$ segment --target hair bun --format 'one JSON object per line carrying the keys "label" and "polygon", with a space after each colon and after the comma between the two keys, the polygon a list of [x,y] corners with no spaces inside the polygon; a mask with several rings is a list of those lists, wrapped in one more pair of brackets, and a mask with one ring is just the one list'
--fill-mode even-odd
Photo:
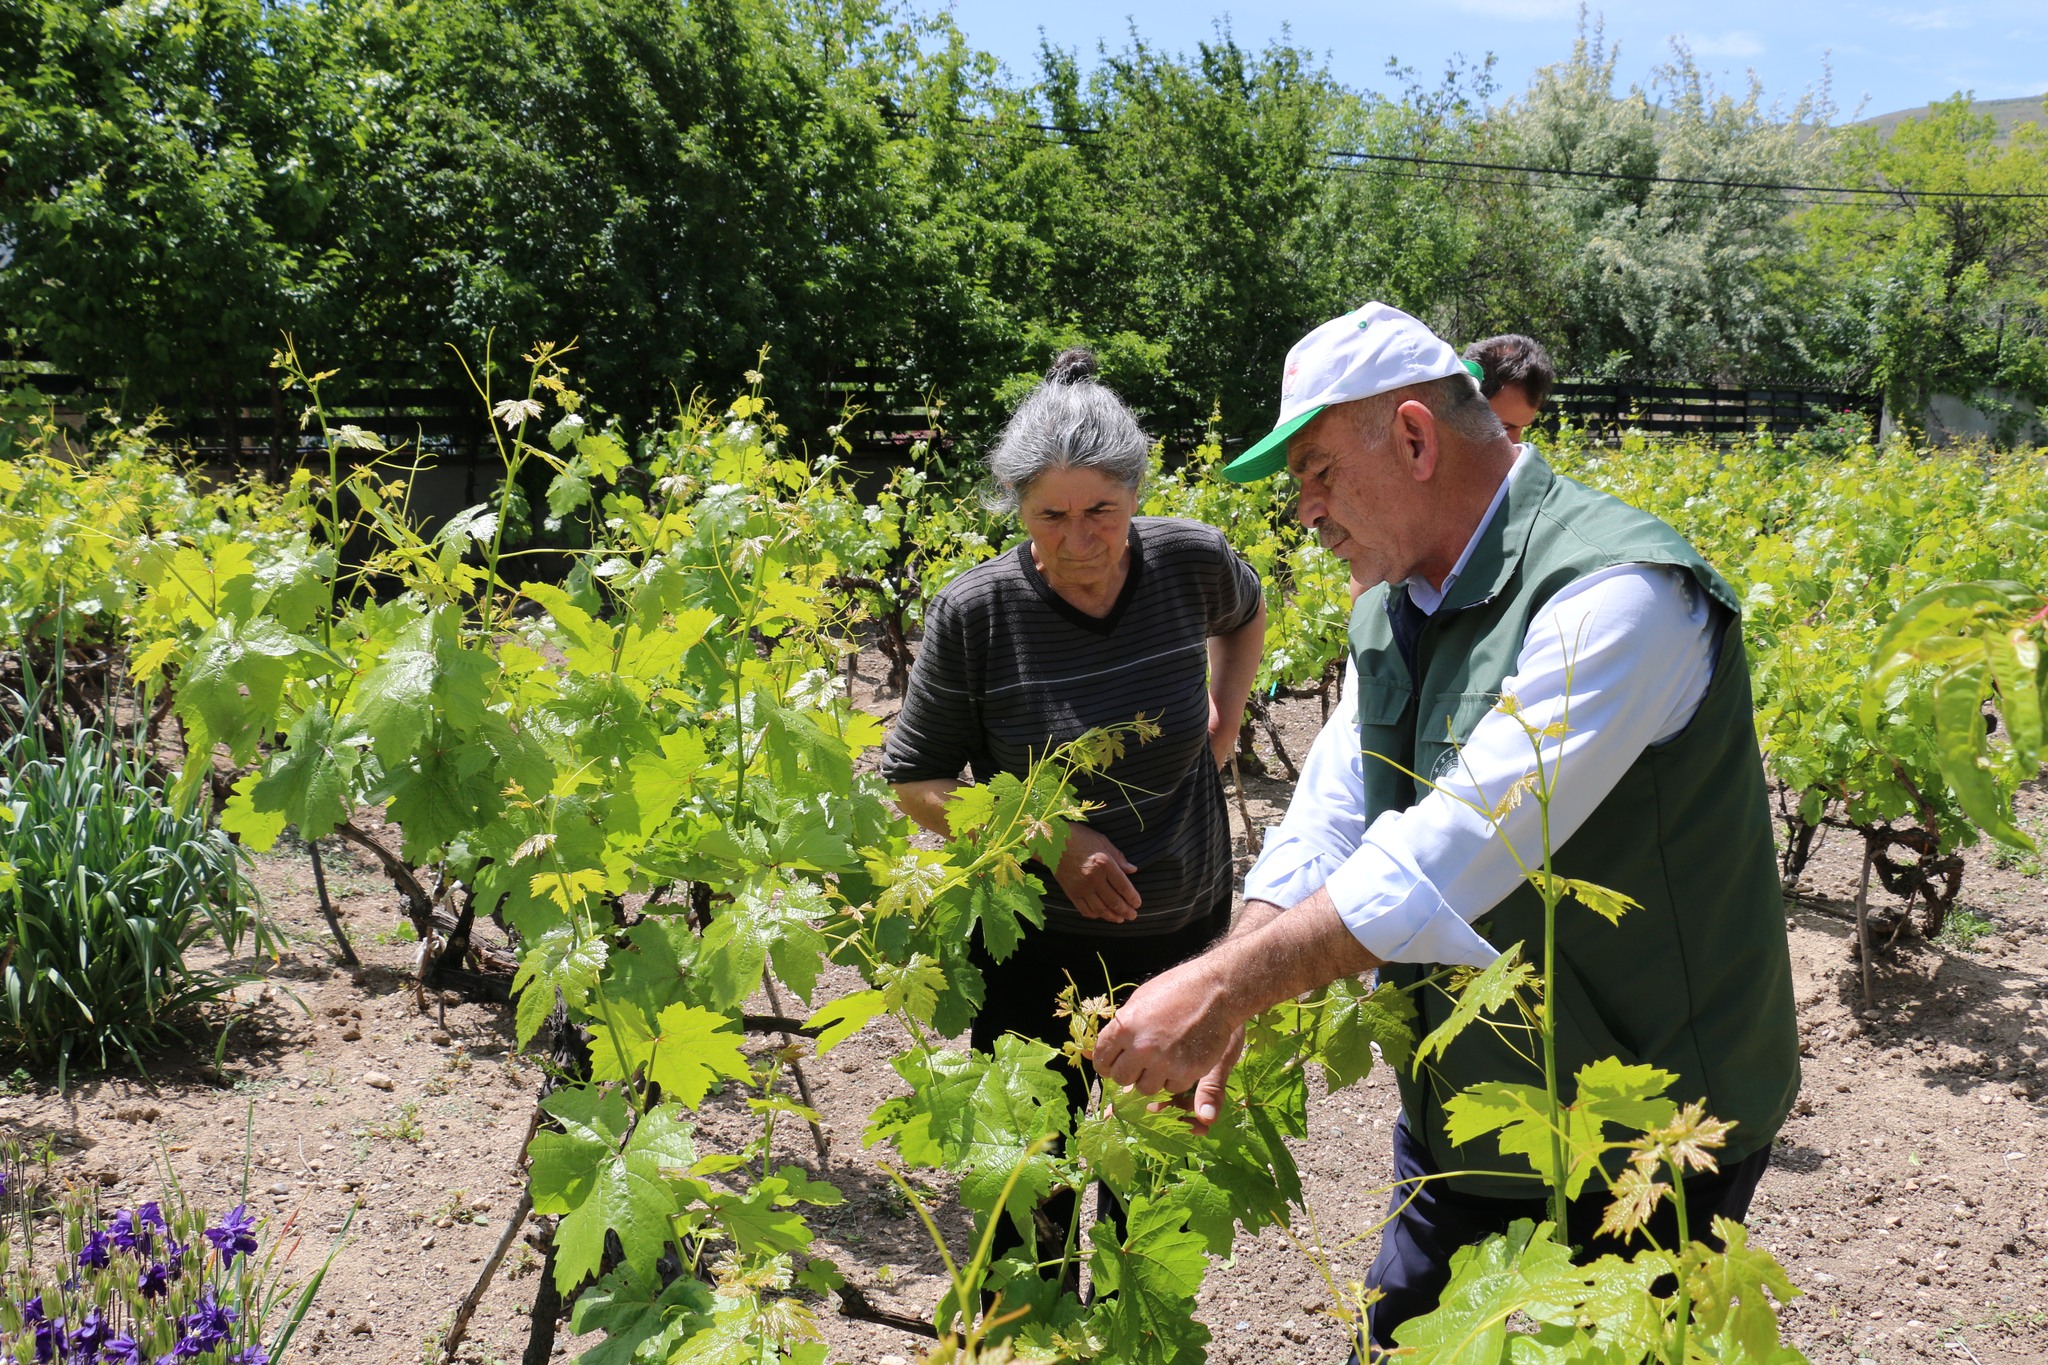
{"label": "hair bun", "polygon": [[1045,375],[1045,382],[1054,385],[1070,385],[1093,379],[1098,371],[1097,359],[1092,351],[1083,347],[1071,347],[1061,352],[1055,359]]}

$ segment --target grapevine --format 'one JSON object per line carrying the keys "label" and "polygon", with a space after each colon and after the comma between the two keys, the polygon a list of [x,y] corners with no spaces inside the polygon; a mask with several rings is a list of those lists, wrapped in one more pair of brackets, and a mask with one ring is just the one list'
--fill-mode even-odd
{"label": "grapevine", "polygon": [[[514,1013],[520,1038],[587,1039],[589,1064],[542,1099],[527,1206],[555,1222],[548,1274],[612,1358],[823,1361],[813,1304],[841,1284],[806,1221],[840,1194],[778,1150],[789,1122],[817,1118],[797,1092],[803,1047],[750,1044],[748,1003],[771,986],[795,993],[819,1054],[887,1017],[911,1042],[892,1063],[907,1092],[880,1103],[865,1134],[906,1168],[939,1172],[974,1223],[974,1242],[948,1251],[955,1283],[929,1324],[946,1351],[1143,1362],[1197,1359],[1207,1337],[1192,1308],[1207,1265],[1247,1232],[1295,1223],[1302,1192],[1286,1143],[1307,1133],[1307,1072],[1338,1088],[1415,1050],[1406,999],[1346,982],[1255,1021],[1229,1109],[1208,1138],[1111,1084],[1075,1112],[1063,1084],[1110,1006],[1076,994],[1066,1049],[1012,1039],[984,1055],[957,1046],[983,988],[965,947],[976,926],[999,962],[1041,915],[1033,866],[1054,860],[1077,806],[1067,777],[1146,737],[1138,724],[1089,736],[1030,771],[960,792],[944,847],[918,844],[868,763],[882,724],[853,706],[839,675],[862,619],[877,619],[899,665],[928,596],[1008,537],[971,494],[903,469],[871,504],[855,498],[835,456],[794,452],[757,387],[720,406],[700,399],[644,435],[605,421],[576,385],[565,348],[538,347],[511,395],[478,374],[509,471],[493,498],[429,531],[410,515],[404,488],[418,456],[322,418],[320,375],[283,353],[284,378],[306,397],[317,458],[282,484],[203,493],[131,431],[76,463],[33,448],[0,464],[0,535],[8,544],[0,607],[21,650],[63,637],[119,656],[145,707],[183,740],[178,795],[219,801],[224,825],[251,846],[340,833],[379,855],[416,923],[459,957],[468,924],[492,918],[517,944]],[[1942,578],[1985,580],[2040,547],[2041,468],[1862,449],[1826,463],[1761,444],[1744,455],[1632,445],[1606,455],[1567,444],[1560,462],[1679,525],[1745,594],[1762,735],[1800,825],[1919,829],[1938,860],[1985,828],[2040,743],[2002,655],[1964,678],[1980,706],[1996,677],[2014,742],[1974,785],[1954,783],[1964,683],[1919,687],[1960,664],[1924,591]],[[1149,480],[1144,510],[1221,525],[1266,582],[1275,626],[1260,689],[1327,689],[1346,625],[1343,568],[1302,533],[1275,487],[1226,484],[1214,442]],[[545,471],[547,514],[577,532],[558,582],[525,576],[533,557],[507,536],[522,468]],[[1569,1148],[1553,1093],[1504,1119],[1546,1132],[1538,1174],[1578,1182],[1635,1139]],[[1100,1181],[1128,1212],[1039,1246],[1030,1209],[1047,1194]],[[744,1097],[755,1124],[748,1141],[705,1150],[693,1114],[716,1094]],[[1532,979],[1495,973],[1447,982],[1486,1009],[1507,1007]],[[1764,1340],[1755,1305],[1770,1276],[1752,1261],[1745,1304],[1700,1322]],[[1018,1252],[991,1258],[989,1231],[1007,1217],[1026,1237]],[[821,978],[834,965],[859,975],[859,988],[827,999]],[[1877,684],[1862,684],[1873,640],[1893,622]],[[1536,1233],[1489,1256],[1548,1258]],[[383,812],[399,846],[357,824],[364,808]],[[1604,1078],[1648,1105],[1652,1078]],[[1642,1337],[1642,1350],[1682,1358],[1685,1342]],[[1080,1265],[1097,1292],[1083,1301],[1064,1272]],[[1661,1332],[1693,1320],[1681,1302]]]}

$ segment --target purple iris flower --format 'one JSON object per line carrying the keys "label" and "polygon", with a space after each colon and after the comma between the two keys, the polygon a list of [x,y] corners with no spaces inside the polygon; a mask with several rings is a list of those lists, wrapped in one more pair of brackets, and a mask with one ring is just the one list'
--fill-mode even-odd
{"label": "purple iris flower", "polygon": [[254,1232],[254,1217],[250,1215],[246,1204],[241,1204],[223,1218],[221,1224],[204,1229],[204,1235],[221,1255],[224,1263],[231,1265],[238,1254],[255,1252],[258,1244]]}
{"label": "purple iris flower", "polygon": [[81,1320],[79,1326],[71,1332],[69,1339],[69,1353],[76,1361],[92,1361],[97,1357],[111,1334],[112,1324],[102,1311],[95,1309],[87,1312]]}
{"label": "purple iris flower", "polygon": [[9,1188],[9,1180],[6,1171],[0,1171],[0,1196],[4,1196]]}
{"label": "purple iris flower", "polygon": [[182,1275],[185,1257],[190,1244],[178,1242],[167,1235],[165,1239],[169,1275],[174,1279]]}
{"label": "purple iris flower", "polygon": [[115,1247],[123,1251],[144,1255],[149,1254],[153,1246],[153,1236],[147,1225],[139,1222],[136,1215],[125,1209],[116,1213],[110,1228],[111,1241]]}
{"label": "purple iris flower", "polygon": [[[212,1350],[225,1341],[238,1314],[233,1307],[218,1300],[213,1289],[209,1287],[203,1291],[192,1312],[180,1320],[187,1339],[198,1343],[199,1351]],[[180,1349],[185,1345],[181,1340]]]}
{"label": "purple iris flower", "polygon": [[231,1357],[228,1365],[268,1365],[269,1357],[263,1347],[257,1344],[251,1344]]}
{"label": "purple iris flower", "polygon": [[33,1326],[43,1321],[46,1316],[41,1293],[21,1303],[23,1326]]}
{"label": "purple iris flower", "polygon": [[140,1205],[137,1211],[138,1222],[143,1226],[167,1231],[167,1223],[157,1202],[151,1201]]}
{"label": "purple iris flower", "polygon": [[171,1269],[163,1262],[149,1262],[143,1268],[138,1279],[138,1287],[145,1298],[152,1299],[161,1298],[168,1292],[171,1278]]}
{"label": "purple iris flower", "polygon": [[62,1317],[52,1320],[46,1319],[37,1323],[34,1335],[35,1362],[39,1365],[45,1365],[54,1359],[65,1342],[66,1320]]}
{"label": "purple iris flower", "polygon": [[110,1238],[104,1230],[94,1229],[87,1237],[84,1245],[77,1255],[77,1265],[103,1270],[110,1264]]}
{"label": "purple iris flower", "polygon": [[108,1365],[143,1365],[143,1356],[139,1344],[128,1334],[118,1334],[109,1338],[101,1348],[101,1360]]}

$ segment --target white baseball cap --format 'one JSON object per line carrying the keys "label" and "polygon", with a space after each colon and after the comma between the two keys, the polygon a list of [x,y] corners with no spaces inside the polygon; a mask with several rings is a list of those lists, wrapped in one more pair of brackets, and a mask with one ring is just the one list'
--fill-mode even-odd
{"label": "white baseball cap", "polygon": [[1370,397],[1408,386],[1472,371],[1452,347],[1411,315],[1382,302],[1371,302],[1355,311],[1322,324],[1296,343],[1286,357],[1279,420],[1272,432],[1224,467],[1224,476],[1234,482],[1253,482],[1284,469],[1288,439],[1328,406]]}

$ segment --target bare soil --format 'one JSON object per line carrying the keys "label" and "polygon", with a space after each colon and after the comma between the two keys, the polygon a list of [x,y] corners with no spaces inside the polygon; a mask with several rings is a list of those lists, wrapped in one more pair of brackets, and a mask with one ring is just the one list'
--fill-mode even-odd
{"label": "bare soil", "polygon": [[[18,1076],[0,1095],[0,1133],[55,1137],[66,1177],[97,1185],[116,1206],[154,1197],[166,1162],[198,1205],[225,1209],[246,1197],[271,1227],[301,1238],[293,1267],[310,1272],[354,1206],[357,1212],[301,1343],[320,1362],[409,1362],[425,1360],[500,1234],[524,1184],[518,1161],[542,1071],[514,1049],[508,1006],[418,998],[394,896],[374,864],[332,840],[324,846],[331,889],[365,965],[344,970],[319,915],[304,846],[284,846],[256,861],[255,880],[286,945],[280,960],[231,964],[249,972],[216,1068],[216,1035],[195,1036],[189,1051],[152,1059],[147,1076],[124,1071],[75,1081],[68,1095]],[[1753,1208],[1751,1228],[1806,1292],[1788,1312],[1790,1339],[1822,1365],[1931,1359],[1988,1365],[2048,1362],[2048,920],[2048,886],[2039,863],[1970,851],[1959,915],[1939,943],[1905,937],[1876,957],[1876,1006],[1864,1007],[1847,919],[1860,863],[1852,840],[1839,835],[1822,845],[1787,913],[1805,1052],[1805,1088]],[[1314,1098],[1311,1139],[1296,1146],[1314,1219],[1243,1241],[1234,1265],[1215,1267],[1200,1301],[1217,1363],[1335,1362],[1345,1351],[1326,1286],[1363,1278],[1384,1204],[1395,1090],[1383,1071],[1351,1090]],[[902,1042],[879,1025],[804,1068],[830,1144],[826,1162],[801,1124],[778,1130],[777,1154],[840,1186],[847,1202],[814,1217],[819,1247],[876,1306],[919,1317],[942,1292],[941,1266],[917,1219],[860,1141],[868,1113],[900,1084],[887,1062]],[[540,1257],[521,1240],[488,1290],[460,1358],[473,1363],[521,1359]],[[896,1328],[842,1319],[830,1301],[815,1305],[836,1360],[886,1365],[915,1359],[921,1341]],[[1290,791],[1263,733],[1256,744],[1273,777],[1246,774],[1244,796],[1255,828],[1277,823]],[[702,1150],[737,1144],[749,1121],[731,1098],[711,1101],[698,1124]],[[1298,760],[1321,722],[1312,698],[1276,707],[1283,742]],[[855,695],[887,716],[895,704],[872,695],[881,668],[864,658]],[[2021,818],[2037,834],[2048,828],[2048,801],[2038,789],[2022,795]],[[823,978],[818,1002],[857,984],[837,970]],[[968,1234],[957,1216],[941,1223],[956,1249]],[[559,1352],[585,1347],[563,1331]],[[1236,829],[1241,870],[1251,852]]]}

